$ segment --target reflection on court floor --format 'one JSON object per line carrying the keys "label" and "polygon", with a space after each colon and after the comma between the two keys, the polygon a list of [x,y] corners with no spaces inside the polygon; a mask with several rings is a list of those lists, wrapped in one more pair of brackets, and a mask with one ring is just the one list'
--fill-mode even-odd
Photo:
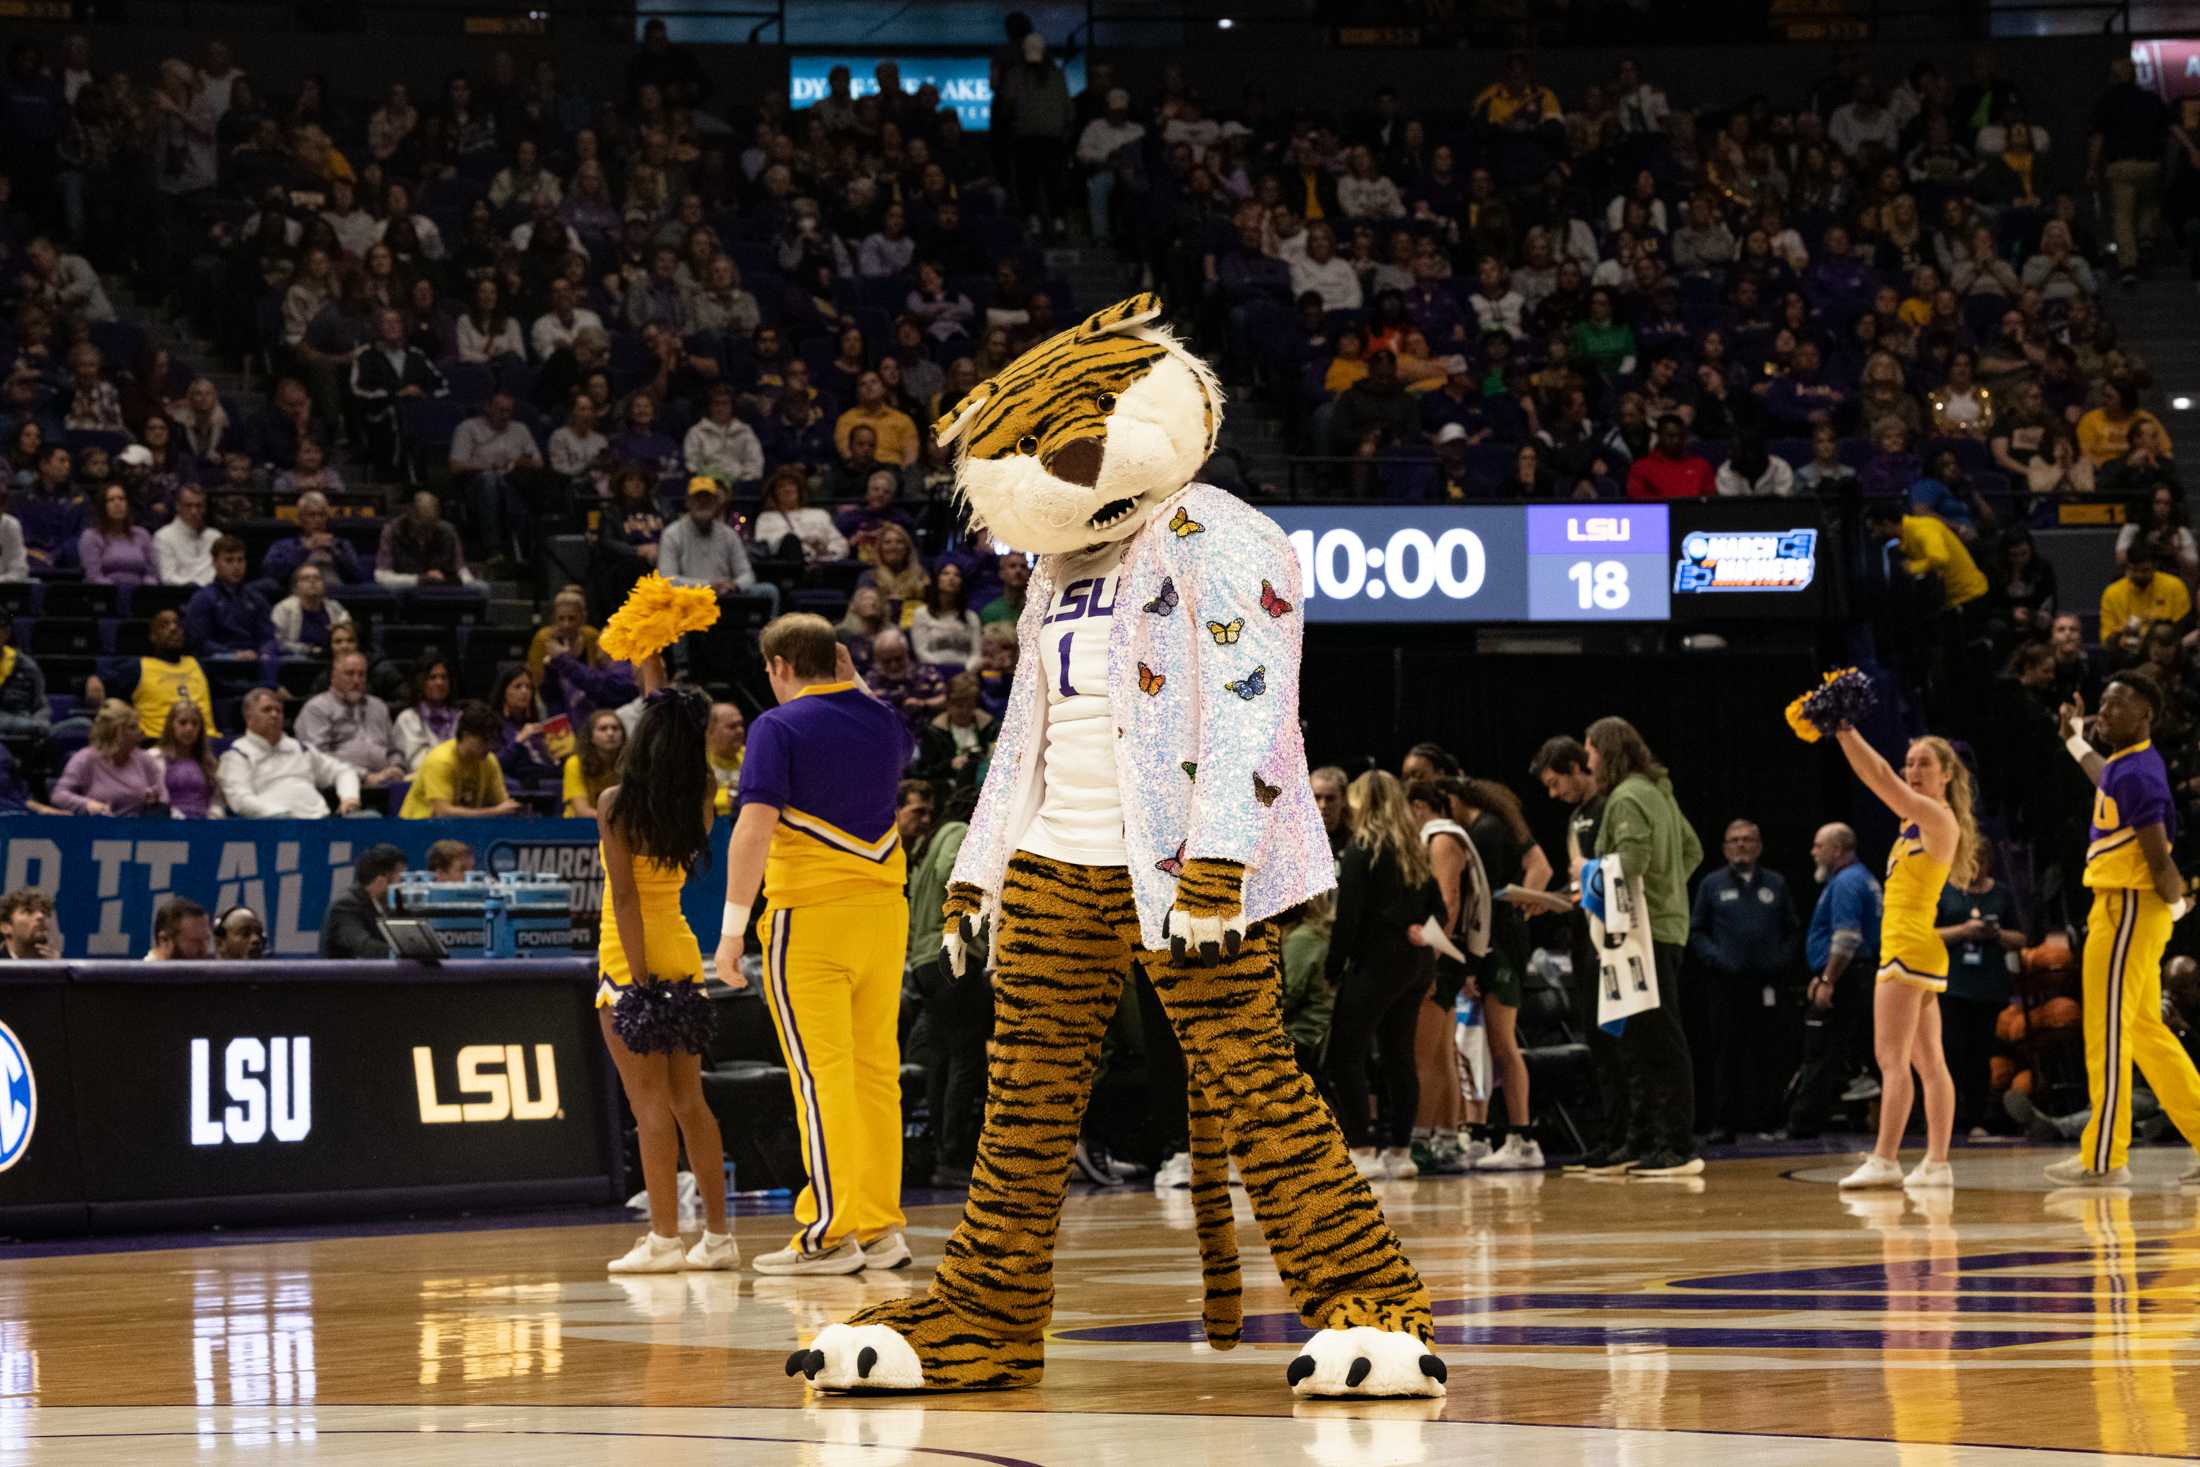
{"label": "reflection on court floor", "polygon": [[[589,1462],[894,1463],[1285,1462],[1581,1462],[1720,1467],[1727,1462],[1962,1466],[2024,1461],[2038,1447],[2185,1460],[2200,1446],[2200,1196],[2165,1185],[2170,1152],[2138,1153],[2134,1186],[2109,1193],[2041,1192],[2034,1181],[2050,1153],[1982,1148],[1958,1153],[1954,1191],[1839,1195],[1846,1159],[1724,1162],[1685,1184],[1592,1182],[1553,1174],[1381,1184],[1377,1192],[1431,1286],[1453,1389],[1444,1403],[1293,1406],[1282,1371],[1303,1335],[1245,1217],[1248,1323],[1243,1347],[1217,1354],[1198,1339],[1199,1269],[1187,1196],[1133,1190],[1073,1195],[1065,1216],[1046,1381],[1026,1392],[900,1400],[808,1400],[781,1367],[788,1350],[864,1304],[921,1289],[959,1209],[946,1201],[912,1210],[920,1268],[903,1275],[768,1280],[745,1274],[607,1278],[601,1263],[631,1240],[632,1224],[258,1240],[150,1251],[17,1257],[0,1276],[0,1462],[184,1461]],[[742,1217],[737,1232],[750,1253],[782,1241],[779,1218]]]}

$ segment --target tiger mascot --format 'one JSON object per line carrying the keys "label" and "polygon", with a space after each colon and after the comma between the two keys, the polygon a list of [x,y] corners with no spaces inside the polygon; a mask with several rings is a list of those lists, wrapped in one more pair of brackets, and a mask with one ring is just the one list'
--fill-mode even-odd
{"label": "tiger mascot", "polygon": [[822,1331],[787,1367],[826,1391],[988,1390],[1036,1384],[1053,1303],[1052,1259],[1071,1160],[1105,1031],[1134,960],[1144,964],[1187,1058],[1196,1217],[1206,1284],[1204,1333],[1216,1349],[1236,1344],[1243,1319],[1227,1163],[1233,1157],[1287,1289],[1313,1336],[1286,1374],[1300,1396],[1441,1396],[1429,1296],[1349,1155],[1329,1110],[1297,1065],[1280,1017],[1279,942],[1267,919],[1332,886],[1334,862],[1311,794],[1298,718],[1299,598],[1296,556],[1277,525],[1224,491],[1192,481],[1216,443],[1222,395],[1211,371],[1158,323],[1160,300],[1139,294],[1038,345],[970,392],[934,432],[957,452],[957,485],[976,521],[1016,548],[1039,552],[1019,628],[1021,656],[993,760],[945,901],[944,962],[960,976],[976,932],[991,925],[996,1002],[989,1099],[966,1210],[925,1297],[880,1303]]}

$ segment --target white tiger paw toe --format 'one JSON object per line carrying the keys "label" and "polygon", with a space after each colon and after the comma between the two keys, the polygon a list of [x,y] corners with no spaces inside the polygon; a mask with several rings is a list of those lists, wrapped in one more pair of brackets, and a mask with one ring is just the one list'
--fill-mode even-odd
{"label": "white tiger paw toe", "polygon": [[795,1350],[787,1360],[787,1375],[804,1377],[813,1388],[823,1391],[912,1391],[924,1388],[922,1365],[908,1341],[888,1326],[832,1324],[820,1332],[810,1348]]}
{"label": "white tiger paw toe", "polygon": [[1343,1330],[1325,1329],[1314,1334],[1288,1368],[1286,1377],[1295,1395],[1302,1397],[1442,1397],[1446,1391],[1447,1367],[1414,1335],[1361,1326]]}

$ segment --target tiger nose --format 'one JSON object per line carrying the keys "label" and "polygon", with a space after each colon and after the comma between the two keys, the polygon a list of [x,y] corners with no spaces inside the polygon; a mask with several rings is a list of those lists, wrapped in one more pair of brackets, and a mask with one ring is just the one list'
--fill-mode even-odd
{"label": "tiger nose", "polygon": [[1080,438],[1068,443],[1044,461],[1044,467],[1053,477],[1087,488],[1096,484],[1104,456],[1103,442],[1097,438]]}

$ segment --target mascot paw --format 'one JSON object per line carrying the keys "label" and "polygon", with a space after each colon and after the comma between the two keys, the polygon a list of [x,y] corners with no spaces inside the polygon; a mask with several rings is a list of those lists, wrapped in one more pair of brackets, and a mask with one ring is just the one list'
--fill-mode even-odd
{"label": "mascot paw", "polygon": [[959,978],[964,976],[982,921],[984,893],[971,883],[952,883],[942,907],[942,960],[950,977]]}
{"label": "mascot paw", "polygon": [[903,1337],[885,1325],[855,1326],[834,1323],[819,1333],[809,1350],[797,1349],[787,1360],[788,1376],[802,1375],[814,1388],[823,1391],[914,1391],[924,1388],[923,1368],[914,1350]]}
{"label": "mascot paw", "polygon": [[1314,1334],[1288,1368],[1286,1377],[1295,1395],[1302,1397],[1443,1397],[1448,1368],[1413,1334],[1357,1326],[1349,1329],[1326,1329]]}
{"label": "mascot paw", "polygon": [[1242,943],[1246,924],[1242,907],[1242,888],[1245,868],[1237,862],[1198,858],[1186,862],[1179,876],[1176,898],[1164,921],[1173,958],[1180,962],[1189,960],[1212,966],[1227,957],[1235,958]]}

